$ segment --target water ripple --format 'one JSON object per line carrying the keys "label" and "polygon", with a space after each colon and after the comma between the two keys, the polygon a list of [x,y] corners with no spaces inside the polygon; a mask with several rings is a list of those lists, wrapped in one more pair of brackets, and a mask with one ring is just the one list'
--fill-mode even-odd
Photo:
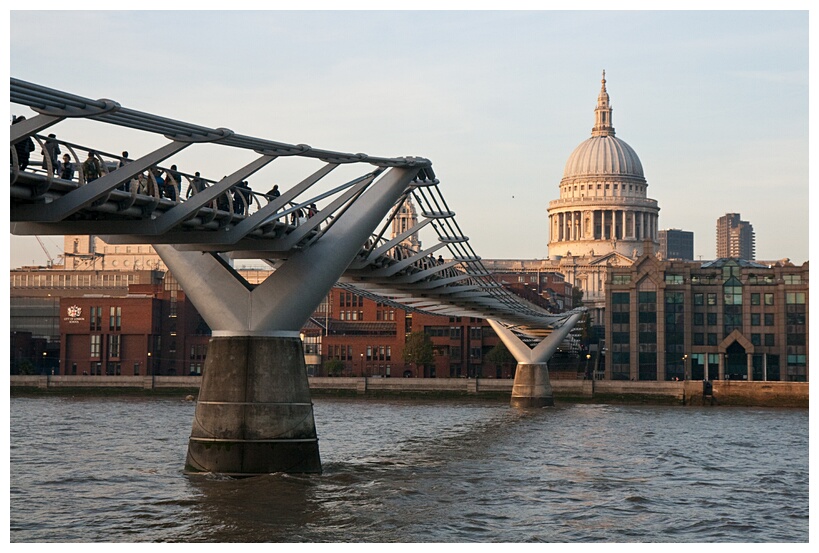
{"label": "water ripple", "polygon": [[504,403],[380,400],[315,400],[324,473],[317,475],[273,474],[240,479],[211,474],[184,476],[182,470],[194,404],[170,399],[37,397],[11,399],[10,458],[10,536],[12,542],[171,542],[404,543],[479,542],[483,543],[626,542],[806,542],[808,538],[808,410],[586,405],[564,405],[551,409],[516,411]]}

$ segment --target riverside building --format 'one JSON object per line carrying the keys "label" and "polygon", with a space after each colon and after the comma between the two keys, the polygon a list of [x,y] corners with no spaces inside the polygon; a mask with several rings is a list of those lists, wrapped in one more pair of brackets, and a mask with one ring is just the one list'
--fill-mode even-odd
{"label": "riverside building", "polygon": [[765,264],[738,259],[721,259],[705,262],[662,261],[646,254],[630,267],[611,268],[606,295],[608,306],[606,333],[605,379],[618,380],[684,380],[807,381],[809,376],[808,363],[808,262],[796,267],[787,260]]}

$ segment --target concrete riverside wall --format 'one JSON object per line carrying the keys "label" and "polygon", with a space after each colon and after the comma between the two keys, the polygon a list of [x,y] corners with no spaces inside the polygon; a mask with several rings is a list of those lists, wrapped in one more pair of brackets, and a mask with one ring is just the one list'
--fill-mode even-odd
{"label": "concrete riverside wall", "polygon": [[[310,389],[318,395],[325,393],[340,393],[356,395],[400,394],[441,395],[511,396],[513,381],[509,379],[419,378],[308,377]],[[693,405],[711,404],[711,398],[703,398],[703,381],[622,381],[554,380],[550,383],[556,400],[566,399],[604,401],[628,401],[632,399],[651,401],[651,398]],[[174,389],[194,389],[200,386],[202,377],[176,376],[33,376],[11,375],[10,386],[47,389],[93,388]],[[730,381],[712,381],[714,405],[728,405],[809,407],[809,384],[800,382],[764,382]]]}
{"label": "concrete riverside wall", "polygon": [[11,387],[54,388],[126,388],[149,389],[199,389],[202,380],[202,376],[75,376],[71,375],[65,376],[49,375],[45,376],[11,375]]}

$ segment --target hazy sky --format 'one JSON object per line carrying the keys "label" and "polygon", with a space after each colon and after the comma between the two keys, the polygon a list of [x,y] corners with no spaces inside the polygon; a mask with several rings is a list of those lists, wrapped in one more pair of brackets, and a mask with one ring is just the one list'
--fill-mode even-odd
{"label": "hazy sky", "polygon": [[[112,98],[126,107],[212,127],[227,127],[240,134],[329,149],[383,156],[421,156],[431,159],[447,200],[476,252],[484,258],[547,258],[547,206],[556,198],[565,163],[574,148],[590,136],[602,70],[606,72],[616,134],[638,152],[649,184],[648,196],[660,202],[660,229],[679,228],[695,232],[695,257],[714,258],[716,219],[734,211],[755,227],[757,260],[788,258],[798,264],[808,259],[809,32],[807,11],[232,11],[10,11],[10,76],[93,98]],[[33,238],[11,238],[11,267],[46,261]],[[105,137],[69,135],[56,126],[58,136],[111,152],[129,147],[105,142]],[[195,169],[214,180],[236,168],[210,158]],[[46,240],[53,255],[60,252],[61,240]],[[23,111],[12,104],[9,115]]]}

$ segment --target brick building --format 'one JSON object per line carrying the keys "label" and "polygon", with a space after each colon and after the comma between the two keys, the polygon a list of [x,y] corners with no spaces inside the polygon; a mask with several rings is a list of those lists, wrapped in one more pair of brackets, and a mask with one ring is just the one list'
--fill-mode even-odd
{"label": "brick building", "polygon": [[201,374],[210,335],[210,330],[183,292],[149,285],[132,285],[128,294],[123,296],[103,295],[87,295],[79,297],[65,297],[60,300],[60,328],[61,342],[60,365],[65,368],[63,374],[116,375],[190,375]]}
{"label": "brick building", "polygon": [[808,377],[808,261],[797,267],[786,260],[765,264],[738,259],[720,259],[708,262],[661,261],[652,256],[643,256],[631,267],[611,267],[607,284],[607,306],[605,378],[619,380],[731,379],[742,380],[806,381]]}

